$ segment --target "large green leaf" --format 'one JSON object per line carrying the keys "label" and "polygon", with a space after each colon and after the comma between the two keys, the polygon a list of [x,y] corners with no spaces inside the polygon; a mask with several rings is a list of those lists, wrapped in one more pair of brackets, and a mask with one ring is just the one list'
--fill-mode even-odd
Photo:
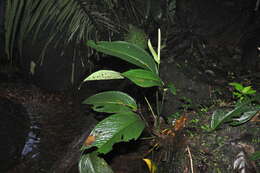
{"label": "large green leaf", "polygon": [[241,116],[237,118],[233,118],[231,123],[230,124],[230,125],[235,126],[241,125],[241,124],[245,123],[255,116],[258,112],[259,110],[260,112],[260,107],[256,108],[258,107],[250,107],[249,106],[248,111],[244,112]]}
{"label": "large green leaf", "polygon": [[114,114],[108,117],[97,124],[97,125],[92,131],[89,137],[92,140],[86,139],[90,141],[86,141],[82,148],[83,150],[88,149],[94,147],[98,147],[97,152],[105,154],[112,150],[112,146],[116,143],[125,141],[126,142],[133,139],[137,139],[141,134],[143,130],[145,125],[143,121],[140,119],[138,115],[134,113],[129,111],[130,112],[126,112]]}
{"label": "large green leaf", "polygon": [[84,82],[88,81],[99,80],[104,80],[119,79],[124,79],[124,78],[121,74],[121,73],[111,70],[100,70],[98,71],[97,71],[93,73],[86,78],[85,77]]}
{"label": "large green leaf", "polygon": [[220,126],[222,124],[228,122],[232,125],[234,126],[242,124],[248,121],[259,111],[260,111],[260,107],[258,106],[254,106],[250,104],[250,101],[248,101],[238,105],[233,109],[231,111],[225,110],[221,110],[221,109],[214,112],[212,118],[211,122],[211,126],[212,130],[214,130]]}
{"label": "large green leaf", "polygon": [[152,72],[147,70],[139,69],[134,69],[125,72],[121,74],[132,81],[132,82],[141,87],[148,87],[157,86],[161,86],[164,84],[158,75],[158,74]]}
{"label": "large green leaf", "polygon": [[139,47],[134,44],[123,41],[115,41],[111,42],[105,41],[95,42],[91,40],[87,42],[87,45],[101,52],[109,55],[114,56],[128,62],[151,71],[155,73],[158,73],[158,71],[155,63],[153,59],[154,58],[150,56],[148,52],[147,52],[143,49]]}
{"label": "large green leaf", "polygon": [[211,125],[210,126],[212,130],[214,130],[220,126],[221,124],[225,122],[226,114],[229,112],[226,110],[220,109],[215,111],[214,110],[211,121]]}
{"label": "large green leaf", "polygon": [[97,152],[90,152],[92,153],[84,154],[82,155],[79,162],[79,169],[80,173],[113,173],[112,169],[109,166],[103,158],[99,157],[98,156]]}
{"label": "large green leaf", "polygon": [[104,91],[106,92],[99,93],[95,95],[91,96],[84,101],[83,100],[83,104],[92,104],[93,106],[93,110],[97,111],[98,112],[115,113],[129,111],[136,111],[137,109],[137,105],[134,99],[125,93],[118,91]]}

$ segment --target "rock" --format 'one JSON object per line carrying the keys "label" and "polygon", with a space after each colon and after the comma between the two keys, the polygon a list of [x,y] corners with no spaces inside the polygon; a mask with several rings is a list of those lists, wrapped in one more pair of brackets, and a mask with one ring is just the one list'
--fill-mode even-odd
{"label": "rock", "polygon": [[[226,48],[238,47],[241,51],[241,64],[240,66],[246,70],[258,70],[256,66],[259,52],[257,48],[260,44],[259,32],[260,22],[260,10],[257,8],[256,1],[245,1],[241,0],[233,1],[213,1],[201,0],[197,1],[191,0],[176,0],[176,15],[178,18],[176,22],[179,27],[177,33],[172,38],[173,40],[171,44],[173,46],[179,46],[190,39],[192,45],[196,42],[203,40],[203,47],[219,46]],[[178,39],[182,33],[184,36]],[[229,56],[230,60],[233,56]],[[208,56],[204,57],[208,59]],[[172,49],[174,54],[174,49]]]}
{"label": "rock", "polygon": [[175,96],[172,94],[168,92],[165,98],[165,102],[163,110],[163,116],[167,116],[174,113],[178,111],[179,108],[186,106],[189,108],[193,107],[197,105],[206,104],[206,105],[210,103],[210,94],[209,85],[198,80],[196,80],[196,73],[191,73],[195,75],[193,77],[189,77],[173,62],[165,62],[161,64],[161,66],[160,73],[163,80],[167,83],[172,82],[176,88],[177,90],[177,95]]}
{"label": "rock", "polygon": [[[257,27],[257,25],[252,25],[251,28],[247,29],[240,42],[241,56],[241,62],[243,66],[244,70],[260,71],[259,70],[257,65],[258,63],[258,58],[260,54],[258,48],[260,45],[260,31],[259,33],[260,27],[260,21]],[[260,20],[260,15],[258,16],[259,20]]]}
{"label": "rock", "polygon": [[0,98],[0,136],[1,140],[0,145],[0,172],[5,171],[14,165],[19,159],[21,155],[22,150],[24,146],[26,137],[27,135],[28,123],[27,114],[24,108],[24,107],[5,98]]}
{"label": "rock", "polygon": [[176,15],[178,16],[178,20],[182,26],[187,27],[186,30],[190,30],[190,32],[199,36],[203,36],[207,41],[213,42],[219,44],[227,43],[231,44],[238,43],[240,37],[245,26],[250,19],[250,15],[253,11],[255,7],[255,1],[246,1],[241,0],[233,1],[225,2],[227,1],[215,1],[210,2],[206,0],[198,0],[200,1],[192,0],[176,0]]}

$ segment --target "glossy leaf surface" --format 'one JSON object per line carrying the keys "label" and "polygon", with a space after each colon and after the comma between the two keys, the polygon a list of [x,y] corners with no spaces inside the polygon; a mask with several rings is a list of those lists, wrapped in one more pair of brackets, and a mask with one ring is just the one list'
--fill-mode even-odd
{"label": "glossy leaf surface", "polygon": [[89,81],[100,80],[104,80],[119,79],[124,79],[124,78],[121,74],[121,73],[111,70],[100,70],[98,71],[97,71],[93,73],[86,78],[85,78],[83,82]]}
{"label": "glossy leaf surface", "polygon": [[98,156],[97,152],[93,152],[91,153],[85,154],[81,156],[79,163],[79,169],[80,173],[113,173],[112,169],[109,166],[103,158],[99,157]]}
{"label": "glossy leaf surface", "polygon": [[147,87],[158,86],[162,86],[163,84],[163,83],[159,76],[156,74],[150,71],[141,69],[134,69],[123,73],[121,74],[132,81],[132,82],[141,87]]}
{"label": "glossy leaf surface", "polygon": [[259,111],[260,111],[260,106],[252,106],[249,102],[245,102],[238,105],[233,109],[229,111],[225,110],[218,110],[214,112],[212,118],[211,122],[211,126],[212,130],[216,129],[217,128],[222,124],[228,122],[230,123],[230,125],[236,126],[244,123],[248,121]]}
{"label": "glossy leaf surface", "polygon": [[260,108],[249,108],[249,110],[243,113],[240,117],[236,118],[233,118],[232,121],[234,122],[230,123],[232,126],[237,126],[247,122],[248,121],[254,116],[256,115],[259,110],[260,112]]}
{"label": "glossy leaf surface", "polygon": [[158,73],[158,71],[155,63],[153,59],[148,52],[147,52],[143,49],[139,47],[134,44],[123,41],[118,41],[110,42],[104,41],[96,42],[95,44],[95,42],[91,40],[87,42],[87,45],[97,50],[98,51],[108,55],[114,56],[128,62],[137,66],[151,71],[155,73]]}
{"label": "glossy leaf surface", "polygon": [[83,100],[83,104],[89,104],[93,105],[92,109],[98,112],[115,113],[129,111],[136,111],[137,109],[137,105],[135,101],[132,97],[125,93],[118,91],[104,91],[106,92],[99,93],[95,95],[91,96],[84,101]]}
{"label": "glossy leaf surface", "polygon": [[[137,139],[141,134],[143,130],[145,125],[143,121],[140,119],[138,115],[132,112],[124,112],[122,113],[114,114],[110,116],[98,123],[96,127],[94,128],[90,134],[94,140],[89,143],[88,142],[83,145],[82,150],[87,149],[94,147],[97,147],[97,152],[100,153],[105,154],[112,150],[112,146],[116,143],[121,142],[126,142],[133,139]],[[87,140],[89,140],[88,137]]]}

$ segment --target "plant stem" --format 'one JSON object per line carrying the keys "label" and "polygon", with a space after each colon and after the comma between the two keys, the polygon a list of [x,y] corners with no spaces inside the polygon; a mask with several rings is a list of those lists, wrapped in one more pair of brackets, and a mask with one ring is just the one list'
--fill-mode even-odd
{"label": "plant stem", "polygon": [[149,108],[152,114],[154,121],[154,126],[157,127],[157,117],[154,112],[151,105],[146,97],[144,97],[146,102],[147,102]]}

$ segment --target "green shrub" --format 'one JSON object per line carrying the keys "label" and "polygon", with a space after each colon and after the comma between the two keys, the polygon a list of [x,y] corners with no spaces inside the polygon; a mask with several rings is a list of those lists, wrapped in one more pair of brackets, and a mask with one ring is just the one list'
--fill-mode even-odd
{"label": "green shrub", "polygon": [[[86,99],[83,103],[93,105],[92,108],[94,111],[112,114],[97,124],[88,137],[82,147],[82,155],[79,164],[79,169],[81,173],[96,173],[113,172],[106,162],[98,154],[106,154],[111,151],[114,144],[120,142],[126,142],[133,139],[135,140],[139,138],[145,126],[145,122],[137,113],[138,108],[135,100],[127,94],[119,91],[106,91],[92,96]],[[172,84],[165,85],[165,84],[161,79],[159,75],[160,55],[160,30],[159,30],[158,47],[157,54],[153,48],[150,41],[148,41],[149,53],[137,44],[123,41],[115,41],[111,42],[103,41],[98,42],[88,41],[87,45],[96,50],[105,54],[119,58],[138,67],[135,69],[131,69],[122,73],[111,70],[100,70],[89,75],[84,81],[84,82],[96,80],[110,80],[127,78],[128,79],[138,86],[145,88],[150,87],[158,87],[157,92],[161,91],[166,92],[169,88],[169,91],[175,94],[176,90]],[[155,114],[149,101],[145,98],[150,109],[154,120],[154,128],[158,128],[159,111]],[[156,100],[157,108],[162,107],[163,101],[160,101],[158,97]],[[90,152],[89,149],[94,149],[94,151]]]}

